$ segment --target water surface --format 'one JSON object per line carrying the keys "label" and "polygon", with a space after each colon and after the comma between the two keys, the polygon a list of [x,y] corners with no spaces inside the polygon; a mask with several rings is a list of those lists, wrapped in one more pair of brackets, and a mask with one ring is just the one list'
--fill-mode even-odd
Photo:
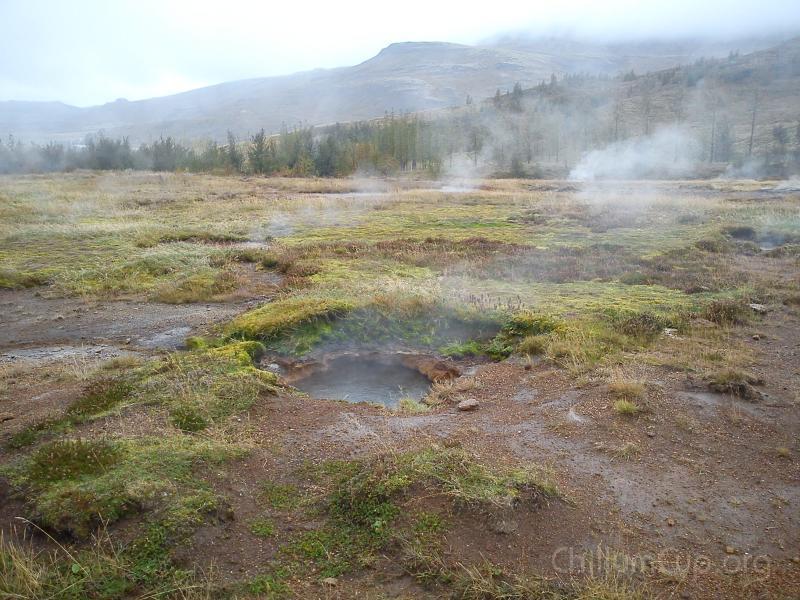
{"label": "water surface", "polygon": [[315,398],[345,400],[352,402],[367,402],[378,403],[394,408],[401,398],[412,398],[419,401],[428,391],[431,382],[421,373],[402,364],[399,359],[382,358],[378,359],[353,356],[344,356],[331,360],[325,367],[315,371],[294,383],[295,387]]}

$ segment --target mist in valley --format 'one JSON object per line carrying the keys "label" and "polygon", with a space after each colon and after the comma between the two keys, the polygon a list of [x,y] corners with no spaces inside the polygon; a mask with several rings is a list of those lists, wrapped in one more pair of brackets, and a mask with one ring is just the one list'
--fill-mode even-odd
{"label": "mist in valley", "polygon": [[[28,100],[21,90],[46,89],[35,73],[46,64],[45,55],[31,54],[32,68],[23,73],[8,62],[0,80],[0,172],[43,172],[82,169],[187,171],[302,176],[393,176],[407,174],[456,182],[485,177],[572,178],[660,178],[730,176],[784,178],[797,174],[800,151],[800,41],[800,15],[795,7],[777,0],[764,6],[694,6],[681,2],[668,10],[656,4],[638,14],[610,21],[612,11],[578,4],[576,10],[550,8],[533,18],[502,19],[495,13],[460,17],[431,38],[436,18],[424,25],[403,18],[394,26],[436,42],[385,37],[397,35],[393,28],[371,32],[369,39],[386,40],[382,51],[353,67],[230,82],[177,95],[80,107]],[[186,79],[220,76],[217,61],[201,66],[207,48],[199,48],[196,60],[181,50],[165,47],[162,56],[177,69],[183,64]],[[9,2],[6,20],[24,22],[37,12]],[[54,78],[47,100],[62,100],[53,91],[69,85]],[[271,41],[249,40],[249,44],[294,44],[280,36]],[[127,80],[124,61],[110,80]],[[229,57],[240,56],[241,48],[231,44]],[[143,66],[152,58],[142,48]],[[141,24],[131,19],[131,31]],[[269,59],[264,69],[276,69]],[[241,70],[231,67],[231,79]]]}

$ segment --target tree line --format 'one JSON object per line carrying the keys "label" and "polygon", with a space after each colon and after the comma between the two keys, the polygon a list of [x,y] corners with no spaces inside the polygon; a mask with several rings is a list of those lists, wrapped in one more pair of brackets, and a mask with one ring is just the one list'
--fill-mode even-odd
{"label": "tree line", "polygon": [[387,115],[384,119],[318,128],[309,127],[285,128],[277,135],[270,135],[262,130],[244,140],[237,139],[230,131],[225,145],[210,141],[200,145],[190,146],[168,137],[134,147],[127,137],[113,138],[101,133],[87,137],[82,144],[68,145],[52,142],[45,145],[26,143],[11,136],[5,140],[0,139],[0,173],[19,173],[72,171],[78,169],[103,170],[138,170],[240,173],[294,176],[347,176],[356,172],[373,173],[385,175],[402,171],[425,170],[436,176],[441,165],[440,137],[433,134],[433,124],[409,115]]}
{"label": "tree line", "polygon": [[346,176],[357,173],[386,175],[418,170],[435,177],[443,170],[467,176],[563,176],[587,153],[625,140],[653,135],[659,128],[681,126],[689,130],[695,142],[691,148],[676,148],[675,154],[690,153],[689,162],[722,171],[728,165],[739,167],[758,163],[757,175],[784,177],[800,172],[800,114],[780,91],[794,89],[794,100],[800,95],[800,55],[785,53],[759,62],[732,54],[728,59],[701,60],[689,65],[643,75],[630,72],[611,77],[576,74],[552,78],[526,91],[519,84],[480,103],[468,96],[464,106],[425,115],[389,114],[380,119],[320,127],[285,127],[275,135],[261,131],[239,140],[230,132],[225,143],[210,142],[189,145],[168,137],[134,147],[127,138],[112,138],[100,133],[75,146],[27,144],[13,138],[0,141],[0,173],[120,169],[236,173],[295,176]]}

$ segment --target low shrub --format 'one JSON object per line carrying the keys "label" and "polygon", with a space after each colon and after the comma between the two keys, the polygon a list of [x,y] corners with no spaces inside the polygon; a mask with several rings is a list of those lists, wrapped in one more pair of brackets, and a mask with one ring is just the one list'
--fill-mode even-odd
{"label": "low shrub", "polygon": [[644,397],[646,390],[644,384],[635,381],[615,380],[608,385],[608,388],[611,395],[619,399],[634,400]]}
{"label": "low shrub", "polygon": [[537,356],[545,354],[551,339],[548,335],[538,334],[540,335],[529,335],[523,338],[517,345],[517,351],[522,354],[533,356]]}
{"label": "low shrub", "polygon": [[748,321],[749,311],[743,302],[734,300],[716,300],[707,305],[701,314],[706,319],[719,325],[727,326],[744,324]]}
{"label": "low shrub", "polygon": [[613,404],[614,412],[619,415],[626,416],[636,416],[641,410],[639,406],[630,400],[624,399],[618,399]]}

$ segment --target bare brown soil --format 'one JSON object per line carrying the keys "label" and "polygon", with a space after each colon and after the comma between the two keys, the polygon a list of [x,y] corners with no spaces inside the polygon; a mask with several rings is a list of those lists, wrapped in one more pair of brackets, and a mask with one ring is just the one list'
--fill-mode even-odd
{"label": "bare brown soil", "polygon": [[[279,533],[269,540],[254,540],[247,523],[265,512],[256,492],[261,481],[277,481],[312,487],[314,482],[298,477],[305,465],[335,458],[349,458],[377,451],[411,449],[427,443],[470,448],[486,460],[549,466],[567,497],[544,506],[524,506],[510,514],[455,514],[446,542],[461,560],[488,558],[510,568],[533,570],[554,577],[587,574],[586,555],[594,557],[598,570],[614,548],[648,565],[650,581],[667,597],[716,598],[751,597],[795,597],[800,591],[800,521],[798,514],[800,469],[795,458],[779,455],[778,447],[794,447],[800,418],[796,396],[800,363],[800,318],[784,309],[771,314],[757,327],[763,337],[754,342],[748,328],[739,334],[758,346],[759,370],[767,374],[763,402],[754,403],[714,393],[685,375],[654,367],[641,374],[650,382],[646,412],[633,418],[615,415],[605,386],[589,383],[579,388],[561,372],[541,363],[528,370],[521,361],[480,365],[475,376],[479,386],[467,394],[481,402],[477,412],[458,412],[452,404],[422,415],[402,416],[370,406],[288,397],[268,399],[248,416],[261,449],[219,477],[217,484],[230,500],[234,518],[201,528],[184,558],[216,565],[222,575],[234,579],[257,573],[290,535],[319,525],[276,515]],[[389,558],[373,571],[342,581],[334,594],[321,588],[309,588],[307,597],[362,597],[376,585],[390,597],[421,597],[425,594]],[[636,453],[626,456],[625,444],[636,444]]]}
{"label": "bare brown soil", "polygon": [[[296,512],[266,511],[257,491],[263,481],[296,483],[302,490],[315,484],[301,475],[307,466],[334,458],[349,458],[386,450],[414,449],[424,443],[467,447],[488,461],[548,466],[567,497],[544,506],[524,506],[508,515],[454,513],[446,542],[461,560],[487,558],[511,568],[530,569],[555,577],[585,573],[587,552],[602,563],[604,547],[656,565],[656,583],[669,597],[718,598],[793,595],[800,593],[800,520],[798,516],[800,468],[794,455],[800,415],[796,398],[800,365],[800,317],[785,307],[769,313],[760,324],[734,333],[757,349],[757,371],[764,375],[763,400],[754,403],[710,392],[703,382],[662,367],[642,367],[641,378],[649,382],[645,412],[633,418],[615,415],[605,384],[589,382],[577,387],[570,376],[543,363],[531,365],[516,360],[479,365],[474,375],[478,386],[465,394],[481,403],[475,412],[459,412],[452,403],[420,415],[401,415],[376,407],[286,395],[266,398],[245,417],[257,449],[247,458],[212,476],[230,504],[230,509],[196,532],[191,545],[176,551],[185,563],[214,568],[223,579],[234,581],[258,573],[292,534],[316,527]],[[207,324],[228,314],[228,307],[168,307],[119,303],[86,307],[74,300],[44,300],[27,293],[10,293],[24,319],[4,331],[4,341],[29,335],[39,343],[67,342],[82,337],[120,343],[128,334],[144,341],[179,323]],[[388,559],[373,570],[339,581],[335,593],[310,585],[306,597],[363,597],[377,586],[390,597],[423,597],[426,593]],[[57,411],[79,394],[81,385],[29,380],[6,396],[2,410],[21,415],[20,423]],[[267,513],[278,528],[275,537],[260,539],[250,533],[249,522]],[[54,306],[72,316],[58,321],[65,329],[36,333],[43,314],[52,315]],[[3,529],[7,530],[21,507],[4,497]],[[790,456],[781,456],[779,447],[792,448]],[[628,455],[624,445],[635,444],[636,450]],[[18,428],[17,418],[2,424]]]}

